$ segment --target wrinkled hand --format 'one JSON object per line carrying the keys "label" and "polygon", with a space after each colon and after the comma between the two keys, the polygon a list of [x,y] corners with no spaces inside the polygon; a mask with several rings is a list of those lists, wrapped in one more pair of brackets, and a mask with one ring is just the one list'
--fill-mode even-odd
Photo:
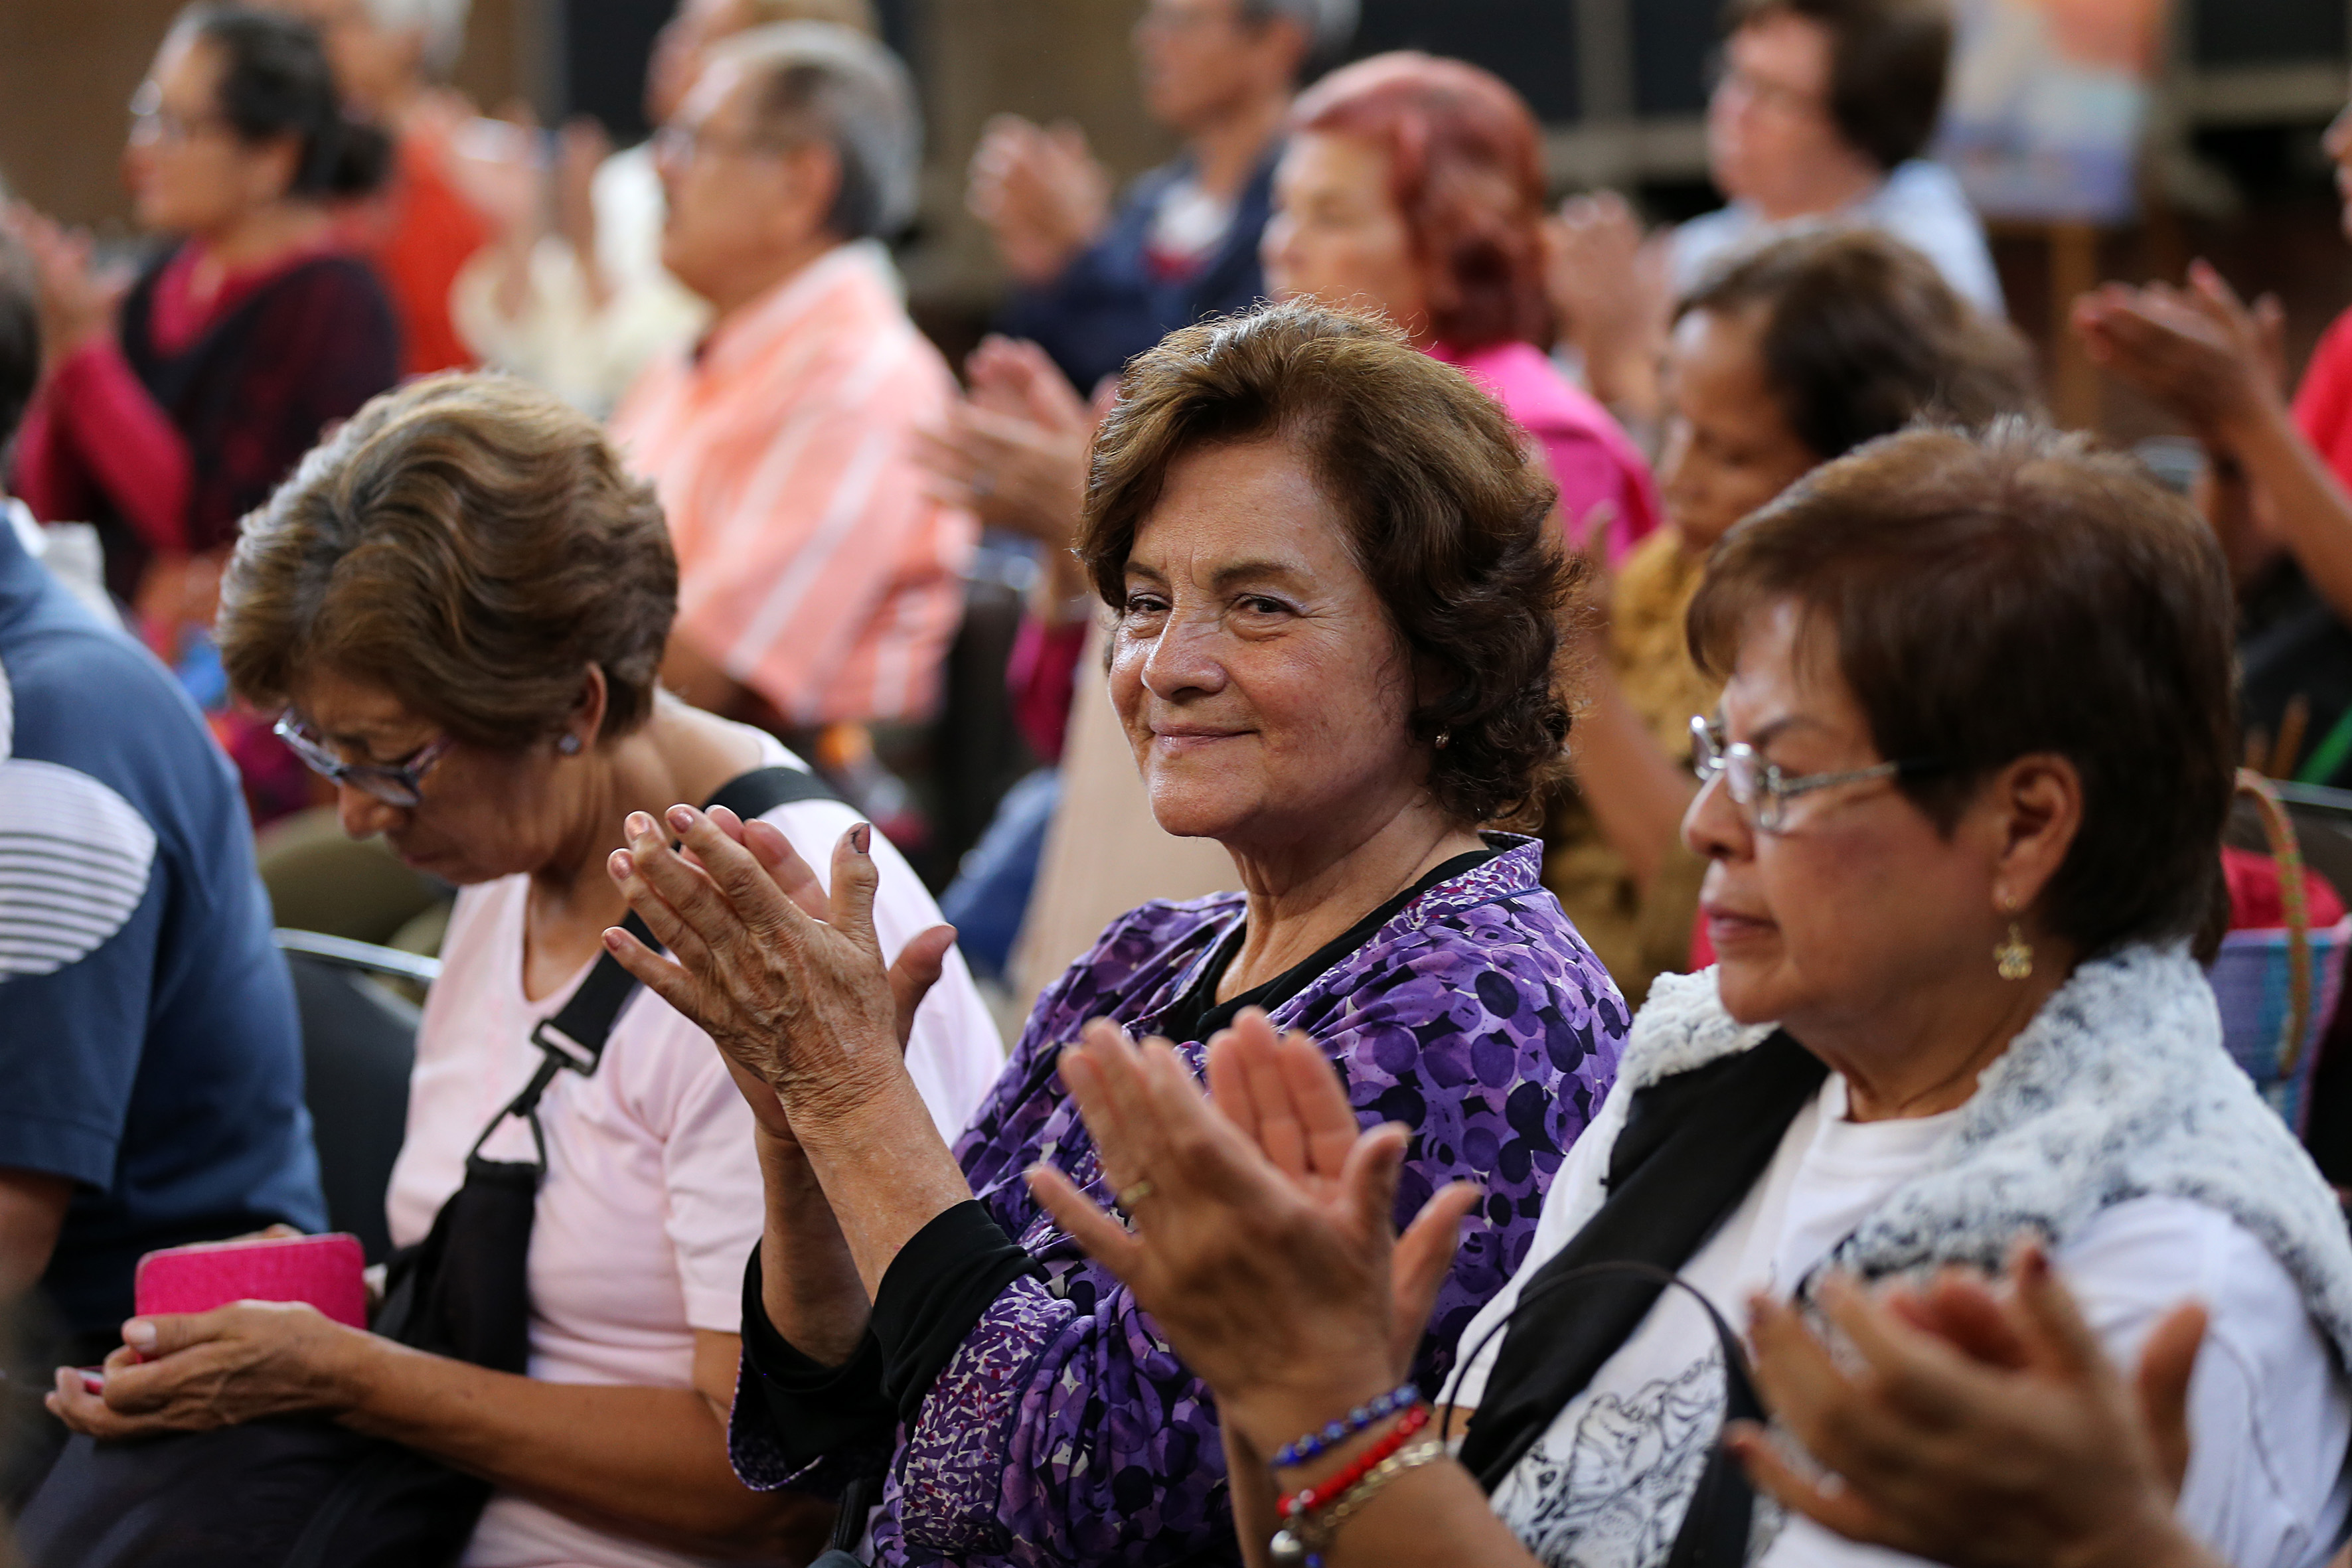
{"label": "wrinkled hand", "polygon": [[2092,361],[2163,405],[2207,442],[2227,446],[2234,430],[2248,420],[2275,412],[2284,399],[2283,306],[2270,294],[2247,308],[2215,269],[2200,260],[2191,266],[2186,289],[2157,283],[2139,288],[2111,282],[2075,302],[2071,323]]}
{"label": "wrinkled hand", "polygon": [[66,227],[20,202],[6,208],[5,226],[25,248],[34,267],[46,360],[54,366],[87,343],[112,335],[117,303],[123,290],[120,281],[100,279],[94,263],[94,241],[86,231]]}
{"label": "wrinkled hand", "polygon": [[879,874],[868,850],[869,825],[854,826],[835,847],[829,895],[782,832],[766,821],[744,822],[722,806],[707,813],[680,805],[667,814],[685,852],[673,851],[651,817],[633,813],[626,828],[630,847],[613,855],[610,872],[668,955],[659,955],[618,927],[605,932],[605,943],[629,972],[712,1037],[763,1128],[777,1138],[794,1139],[793,1118],[835,1114],[882,1074],[903,1071],[902,1057],[922,1000],[940,975],[955,935],[952,927],[932,927],[910,940],[886,971],[871,913]]}
{"label": "wrinkled hand", "polygon": [[106,1359],[103,1394],[89,1393],[77,1369],[59,1368],[55,1390],[45,1398],[49,1410],[74,1430],[103,1440],[215,1429],[281,1415],[338,1413],[351,1403],[342,1370],[368,1338],[362,1331],[336,1323],[308,1304],[245,1301],[199,1314],[137,1317],[124,1325],[125,1345]]}
{"label": "wrinkled hand", "polygon": [[2145,1347],[2135,1387],[2127,1389],[2037,1245],[2016,1252],[2005,1296],[1955,1272],[1917,1291],[1896,1286],[1874,1295],[1842,1277],[1824,1281],[1818,1300],[1858,1359],[1835,1358],[1791,1306],[1759,1296],[1751,1304],[1757,1383],[1775,1417],[1835,1479],[1802,1474],[1753,1425],[1736,1430],[1731,1440],[1758,1485],[1790,1509],[1850,1539],[1967,1568],[2088,1568],[2180,1561],[2170,1511],[2188,1463],[2187,1402],[2189,1377],[2206,1322],[2201,1307],[2182,1306],[2158,1325]]}
{"label": "wrinkled hand", "polygon": [[1062,1059],[1062,1072],[1100,1152],[1106,1181],[1117,1191],[1148,1181],[1130,1232],[1048,1166],[1032,1169],[1031,1189],[1061,1225],[1131,1290],[1188,1365],[1215,1390],[1223,1416],[1264,1453],[1402,1380],[1454,1252],[1460,1222],[1477,1193],[1460,1183],[1433,1196],[1400,1239],[1392,1215],[1406,1132],[1394,1123],[1360,1133],[1329,1063],[1304,1035],[1278,1039],[1265,1016],[1252,1009],[1210,1047],[1213,1108],[1173,1049],[1160,1040],[1134,1046],[1110,1023],[1097,1019]]}
{"label": "wrinkled hand", "polygon": [[989,121],[970,164],[967,208],[993,230],[1004,263],[1018,279],[1034,285],[1050,281],[1108,226],[1112,185],[1108,173],[1092,156],[1082,132],[1066,121],[1047,130],[1016,115],[998,115]]}
{"label": "wrinkled hand", "polygon": [[1673,301],[1667,265],[1668,240],[1663,236],[1645,238],[1638,219],[1623,198],[1612,191],[1570,199],[1544,230],[1546,289],[1563,331],[1581,352],[1596,396],[1616,403],[1631,383],[1644,384],[1654,379],[1656,361],[1663,351]]}

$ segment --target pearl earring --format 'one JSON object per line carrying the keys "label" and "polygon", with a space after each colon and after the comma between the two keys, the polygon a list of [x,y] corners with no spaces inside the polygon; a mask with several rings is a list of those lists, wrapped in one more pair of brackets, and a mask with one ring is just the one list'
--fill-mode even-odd
{"label": "pearl earring", "polygon": [[560,753],[567,756],[575,755],[581,752],[583,743],[580,737],[575,733],[566,731],[560,736],[556,743],[556,749]]}

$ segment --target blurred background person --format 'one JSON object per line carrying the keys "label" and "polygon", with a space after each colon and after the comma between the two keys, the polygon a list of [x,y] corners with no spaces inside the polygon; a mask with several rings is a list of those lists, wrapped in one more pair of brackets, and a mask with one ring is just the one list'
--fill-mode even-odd
{"label": "blurred background person", "polygon": [[454,168],[474,121],[474,110],[446,85],[464,47],[471,0],[267,0],[268,4],[308,19],[319,28],[349,110],[385,129],[394,139],[394,157],[383,190],[344,209],[352,242],[373,262],[391,298],[401,328],[404,374],[417,375],[473,365],[476,358],[453,324],[450,300],[454,280],[491,234],[486,218]]}
{"label": "blurred background person", "polygon": [[[488,365],[525,376],[600,418],[609,414],[651,360],[688,344],[709,324],[709,305],[670,275],[661,258],[665,201],[652,139],[616,152],[596,121],[582,118],[565,125],[551,144],[520,144],[498,174],[488,203],[496,216],[497,242],[478,253],[457,276],[449,308],[467,347]],[[873,0],[683,0],[662,30],[646,67],[644,110],[656,128],[674,118],[716,44],[753,27],[791,21],[829,22],[877,35]]]}
{"label": "blurred background person", "polygon": [[[308,1114],[294,996],[254,864],[252,832],[235,777],[184,691],[118,625],[101,622],[39,563],[14,521],[20,508],[0,493],[0,1303],[46,1366],[94,1364],[118,1342],[140,1257],[154,1248],[233,1237],[279,1223],[320,1229],[326,1218]],[[28,257],[0,236],[0,448],[5,448],[32,395],[41,359],[37,282]],[[0,1380],[11,1451],[0,1452],[0,1510],[14,1512],[66,1436],[15,1381]]]}
{"label": "blurred background person", "polygon": [[1140,178],[1114,206],[1109,175],[1091,156],[1082,132],[1066,122],[1048,130],[1009,114],[993,122],[972,156],[967,205],[991,229],[1016,291],[997,323],[1005,334],[1039,342],[1077,388],[1089,390],[1168,331],[1211,315],[1249,309],[1265,292],[1257,244],[1271,206],[1273,169],[1293,95],[1300,83],[1341,57],[1356,27],[1358,0],[1150,0],[1133,35],[1148,110],[1186,142],[1179,159]]}
{"label": "blurred background person", "polygon": [[332,204],[375,188],[389,152],[383,133],[348,115],[316,32],[306,23],[247,7],[197,5],[173,26],[137,99],[125,166],[141,225],[170,241],[119,300],[92,268],[89,244],[20,206],[11,219],[40,268],[47,372],[16,451],[16,489],[44,520],[95,521],[107,545],[110,588],[146,616],[151,641],[168,650],[178,627],[209,623],[211,579],[242,515],[263,501],[331,421],[347,416],[398,376],[397,325],[374,273],[341,246]]}
{"label": "blurred background person", "polygon": [[2000,415],[2030,412],[2037,405],[2031,350],[2007,325],[1975,314],[1918,253],[1874,231],[1824,231],[1784,237],[1748,253],[1683,301],[1667,353],[1668,418],[1660,472],[1669,525],[1637,546],[1610,584],[1588,637],[1589,708],[1567,755],[1573,786],[1556,795],[1546,824],[1546,880],[1636,1005],[1658,974],[1706,965],[1693,945],[1704,859],[1683,847],[1679,826],[1698,787],[1690,772],[1693,719],[1714,712],[1721,687],[1692,659],[1684,621],[1717,544],[1733,527],[1819,465],[1924,416],[1979,428]]}
{"label": "blurred background person", "polygon": [[[246,531],[224,584],[223,651],[241,692],[283,716],[308,761],[332,781],[346,832],[386,837],[405,863],[462,886],[442,969],[425,1009],[387,1207],[396,1246],[420,1242],[466,1173],[469,1149],[543,1060],[531,1035],[578,990],[626,905],[603,868],[632,814],[709,796],[747,772],[803,765],[772,737],[691,709],[656,685],[677,579],[657,503],[593,423],[546,394],[504,378],[446,377],[413,384],[370,405],[320,451]],[[663,1568],[724,1556],[808,1557],[823,1537],[828,1507],[750,1492],[727,1468],[724,1427],[736,1381],[744,1258],[761,1236],[761,1182],[749,1110],[709,1040],[656,995],[637,992],[620,1011],[593,1074],[562,1073],[539,1101],[545,1159],[529,1240],[530,1375],[521,1377],[395,1346],[315,1313],[256,1307],[154,1320],[145,1365],[117,1355],[103,1400],[76,1387],[63,1412],[78,1428],[109,1439],[314,1411],[403,1443],[499,1485],[463,1561]],[[959,1129],[1002,1062],[992,1026],[939,928],[932,902],[893,847],[877,842],[875,915],[890,956],[913,942],[939,981],[903,1036],[918,1103],[937,1129]],[[820,798],[777,805],[761,821],[819,862],[856,815]],[[529,1159],[533,1139],[506,1124],[481,1147],[491,1160]]]}
{"label": "blurred background person", "polygon": [[693,350],[656,361],[631,392],[612,425],[632,464],[661,494],[680,564],[679,611],[663,680],[697,706],[797,732],[829,723],[927,717],[938,697],[940,661],[961,616],[961,572],[975,541],[972,519],[927,495],[912,450],[917,422],[939,417],[954,394],[952,373],[909,320],[877,249],[856,243],[897,233],[911,214],[920,132],[910,85],[899,62],[874,39],[835,25],[796,22],[741,34],[718,49],[660,139],[667,197],[663,263],[712,307],[713,325]]}
{"label": "blurred background person", "polygon": [[1664,234],[1645,261],[1638,224],[1622,200],[1610,195],[1570,203],[1554,232],[1553,296],[1594,395],[1644,429],[1658,417],[1657,362],[1670,307],[1739,248],[1796,223],[1829,223],[1877,228],[1923,252],[1962,300],[1996,319],[2005,306],[1982,226],[1952,173],[1921,156],[1934,133],[1944,98],[1954,35],[1947,0],[1728,0],[1721,16],[1724,41],[1706,115],[1709,176],[1728,205]]}

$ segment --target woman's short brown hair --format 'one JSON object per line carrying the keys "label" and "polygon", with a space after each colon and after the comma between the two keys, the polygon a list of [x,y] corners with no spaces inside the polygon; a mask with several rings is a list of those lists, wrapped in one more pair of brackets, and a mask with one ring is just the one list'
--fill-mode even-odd
{"label": "woman's short brown hair", "polygon": [[1559,618],[1580,572],[1561,552],[1549,522],[1557,490],[1523,453],[1517,430],[1496,404],[1457,372],[1416,351],[1388,324],[1302,301],[1181,330],[1130,363],[1095,444],[1078,548],[1101,597],[1115,610],[1124,609],[1124,569],[1138,532],[1158,503],[1168,471],[1180,458],[1206,447],[1278,437],[1302,456],[1345,521],[1348,546],[1381,600],[1428,697],[1409,717],[1410,732],[1431,749],[1429,785],[1441,806],[1466,824],[1497,820],[1522,808],[1560,752],[1570,721],[1557,671]]}
{"label": "woman's short brown hair", "polygon": [[2037,412],[2032,350],[2008,322],[1982,316],[1956,293],[1924,255],[1872,229],[1835,229],[1792,235],[1744,254],[1702,282],[1678,307],[1678,315],[1702,310],[1722,317],[1754,311],[1761,318],[1759,347],[1767,383],[1791,432],[1824,461],[1924,416],[1963,427],[1981,427],[2000,415]]}
{"label": "woman's short brown hair", "polygon": [[2010,419],[1981,436],[1924,428],[1885,438],[1816,470],[1725,536],[1688,614],[1691,651],[1705,669],[1727,677],[1755,611],[1793,599],[1827,638],[1882,757],[1942,763],[1902,786],[1948,833],[1984,777],[2019,757],[2042,752],[2070,758],[2084,782],[2084,823],[2038,908],[2049,927],[2089,957],[2126,942],[2187,938],[2206,916],[2234,780],[2233,604],[2223,561],[2208,527],[2128,458],[2095,452],[2082,437]]}
{"label": "woman's short brown hair", "polygon": [[1389,164],[1391,198],[1405,220],[1425,281],[1430,333],[1438,341],[1465,352],[1515,340],[1548,345],[1556,334],[1543,280],[1541,226],[1546,191],[1539,130],[1530,110],[1508,85],[1479,67],[1412,50],[1374,56],[1339,69],[1302,94],[1292,114],[1292,129],[1360,139],[1382,152]]}
{"label": "woman's short brown hair", "polygon": [[603,669],[609,692],[602,734],[622,735],[645,721],[677,602],[677,568],[663,516],[649,487],[631,476],[596,423],[547,394],[508,377],[455,374],[416,382],[373,400],[303,462],[265,506],[247,517],[224,579],[217,637],[236,690],[256,703],[282,703],[307,670],[325,668],[382,688],[460,740],[483,746],[519,747],[556,733],[577,709],[589,667]]}
{"label": "woman's short brown hair", "polygon": [[1951,12],[1946,0],[1727,0],[1721,24],[1725,37],[1773,14],[1790,14],[1819,24],[1830,36],[1832,47],[1827,110],[1842,138],[1885,171],[1920,154],[1934,134],[1944,100],[1954,37]]}

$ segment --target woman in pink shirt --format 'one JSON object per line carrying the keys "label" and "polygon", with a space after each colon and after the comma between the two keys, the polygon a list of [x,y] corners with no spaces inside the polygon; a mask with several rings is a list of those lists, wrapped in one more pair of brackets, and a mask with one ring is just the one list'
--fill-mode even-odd
{"label": "woman in pink shirt", "polygon": [[1655,487],[1643,457],[1609,413],[1555,370],[1546,352],[1554,326],[1542,284],[1543,175],[1537,123],[1522,100],[1492,74],[1461,62],[1403,50],[1375,57],[1333,73],[1299,100],[1276,182],[1276,210],[1261,242],[1269,289],[1280,300],[1311,295],[1328,303],[1378,310],[1403,328],[1424,352],[1458,367],[1493,395],[1542,451],[1559,490],[1570,542],[1613,562],[1657,524]]}

